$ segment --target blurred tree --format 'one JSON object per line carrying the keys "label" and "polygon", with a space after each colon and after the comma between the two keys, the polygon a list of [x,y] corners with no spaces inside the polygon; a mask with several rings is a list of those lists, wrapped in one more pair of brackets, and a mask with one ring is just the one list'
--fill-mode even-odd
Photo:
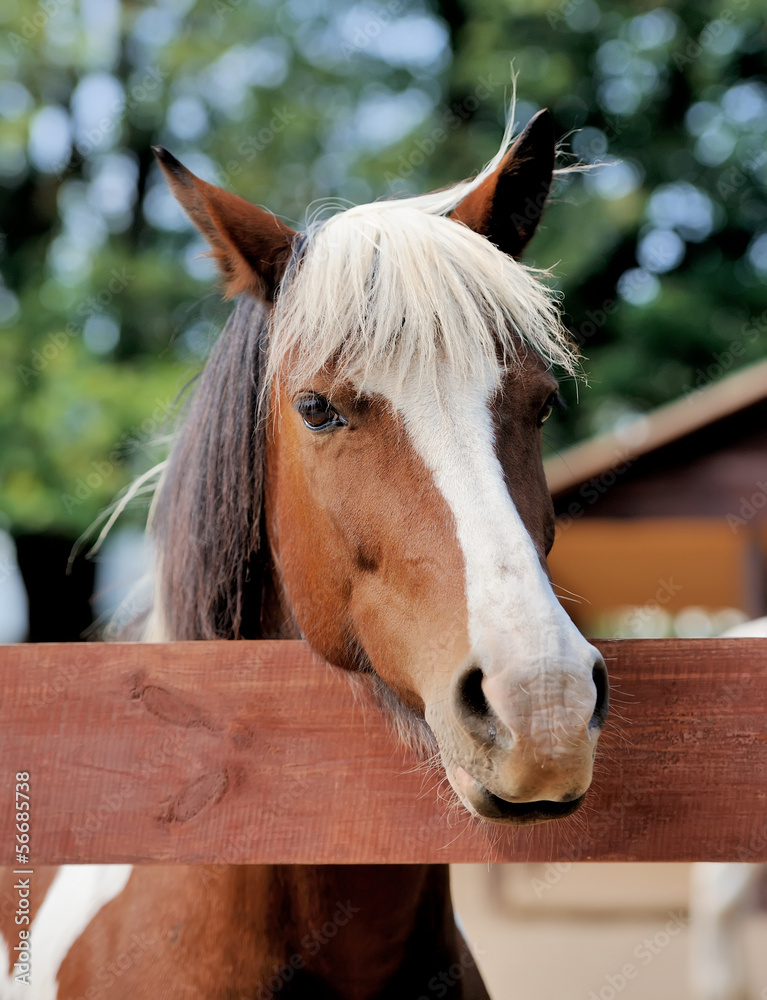
{"label": "blurred tree", "polygon": [[318,0],[158,0],[157,4],[112,0],[6,0],[0,11],[0,207],[4,235],[0,253],[0,506],[14,531],[81,532],[125,484],[161,457],[158,445],[179,389],[199,369],[226,314],[201,243],[165,189],[150,153],[151,143],[165,144],[197,173],[269,207],[298,225],[327,198],[341,204],[438,186],[472,173],[495,152],[510,97],[510,62],[519,74],[518,121],[548,105],[576,160],[607,165],[561,179],[545,227],[531,247],[536,264],[556,266],[572,330],[583,346],[593,386],[549,436],[556,447],[714,379],[765,352],[767,249],[767,86],[765,82],[764,0],[698,0],[661,7],[580,0],[448,0],[437,2]]}
{"label": "blurred tree", "polygon": [[[757,0],[630,5],[592,0],[512,0],[503,4],[464,0],[466,19],[457,34],[449,81],[450,103],[471,112],[466,127],[450,131],[428,181],[446,183],[455,162],[472,169],[465,156],[489,158],[505,109],[509,61],[518,73],[517,118],[523,123],[538,107],[548,106],[577,161],[606,164],[585,174],[562,177],[543,229],[530,249],[536,263],[554,268],[565,297],[568,323],[584,352],[591,388],[563,387],[573,406],[566,421],[552,425],[548,443],[553,448],[604,429],[656,405],[693,390],[767,354],[767,87],[766,4]],[[474,110],[481,76],[501,84]]]}

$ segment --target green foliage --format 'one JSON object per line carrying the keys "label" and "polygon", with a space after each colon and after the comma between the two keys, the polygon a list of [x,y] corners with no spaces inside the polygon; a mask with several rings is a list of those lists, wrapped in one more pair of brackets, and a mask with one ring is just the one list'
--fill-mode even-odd
{"label": "green foliage", "polygon": [[[551,108],[571,161],[614,163],[588,172],[564,174],[530,256],[541,266],[554,265],[573,333],[582,344],[591,386],[549,436],[554,448],[681,394],[765,354],[767,247],[767,97],[763,0],[698,0],[661,7],[589,0],[448,0],[430,5],[395,0],[356,4],[343,0],[165,0],[161,3],[7,0],[0,12],[0,209],[4,234],[0,258],[0,506],[16,529],[83,531],[121,488],[161,456],[149,441],[164,434],[175,395],[199,368],[226,315],[204,247],[168,196],[148,148],[159,141],[202,176],[269,207],[297,226],[322,198],[355,201],[440,186],[476,171],[496,150],[511,93],[510,63],[518,74],[518,117],[523,120],[541,105]],[[575,385],[563,389],[575,403]]]}

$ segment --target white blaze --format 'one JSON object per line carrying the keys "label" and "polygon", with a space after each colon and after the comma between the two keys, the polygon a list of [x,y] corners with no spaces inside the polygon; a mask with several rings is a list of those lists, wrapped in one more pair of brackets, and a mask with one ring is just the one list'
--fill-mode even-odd
{"label": "white blaze", "polygon": [[489,365],[471,381],[443,373],[437,394],[415,379],[397,394],[397,404],[414,446],[452,511],[465,564],[469,638],[472,654],[485,675],[484,689],[503,720],[517,733],[522,732],[557,755],[569,752],[569,734],[586,726],[593,712],[595,692],[591,674],[597,652],[579,633],[555,597],[532,540],[510,496],[495,445],[495,429],[489,405],[498,385],[498,371]]}
{"label": "white blaze", "polygon": [[[58,992],[57,979],[60,967],[72,947],[102,907],[124,890],[132,871],[132,865],[72,865],[60,867],[32,924],[30,939],[31,969],[29,986],[16,981],[17,969],[8,970],[10,962],[8,944],[0,936],[0,1000],[56,1000]],[[31,874],[31,888],[34,893],[34,874]]]}

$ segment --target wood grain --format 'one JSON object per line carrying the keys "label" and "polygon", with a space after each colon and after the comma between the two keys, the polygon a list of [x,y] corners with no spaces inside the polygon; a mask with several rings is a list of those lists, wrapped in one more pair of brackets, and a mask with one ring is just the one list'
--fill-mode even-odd
{"label": "wood grain", "polygon": [[391,735],[377,709],[356,702],[347,679],[298,642],[232,642],[157,644],[50,644],[0,647],[3,693],[0,709],[0,754],[4,776],[0,820],[0,864],[14,864],[15,822],[12,794],[17,770],[31,774],[31,859],[34,864],[82,862],[332,863],[594,860],[606,861],[767,860],[767,640],[736,640],[642,640],[599,642],[611,672],[613,710],[602,740],[595,781],[583,810],[567,820],[528,830],[479,826],[446,806],[436,777],[426,776]]}

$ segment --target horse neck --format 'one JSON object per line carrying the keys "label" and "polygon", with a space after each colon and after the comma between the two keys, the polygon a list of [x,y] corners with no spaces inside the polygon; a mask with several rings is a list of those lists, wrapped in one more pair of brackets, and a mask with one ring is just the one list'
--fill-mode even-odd
{"label": "horse neck", "polygon": [[[301,973],[317,984],[317,1000],[324,998],[320,984],[333,984],[333,998],[357,1000],[374,996],[379,1000],[399,1000],[418,983],[425,992],[431,979],[458,962],[466,970],[465,991],[457,995],[485,1000],[487,996],[473,964],[467,965],[468,952],[454,922],[447,865],[272,865],[227,867],[221,890],[244,903],[249,923],[262,928],[261,957],[264,982],[273,974],[283,975],[293,960],[300,959]],[[302,639],[268,545],[268,533],[263,530],[264,563],[247,603],[258,616],[258,637],[264,639]]]}
{"label": "horse neck", "polygon": [[[447,865],[277,865],[264,868],[269,890],[260,897],[267,914],[280,914],[284,923],[279,929],[274,954],[287,945],[284,961],[289,962],[292,955],[301,955],[308,973],[339,988],[339,996],[354,998],[372,995],[399,999],[415,983],[422,983],[424,992],[430,979],[460,959],[460,939],[454,922]],[[263,638],[301,638],[271,559],[264,577],[261,617]],[[391,983],[385,995],[378,992],[381,982]],[[248,869],[243,870],[241,878],[248,880]]]}
{"label": "horse neck", "polygon": [[[302,955],[307,974],[335,986],[342,997],[401,997],[405,984],[410,988],[420,983],[425,992],[429,979],[457,961],[459,947],[450,898],[448,869],[446,865],[344,865],[312,866],[274,866],[268,870],[268,892],[262,895],[264,908],[279,921],[270,920],[276,937],[273,953],[282,948],[288,963],[291,955]],[[382,982],[389,984],[386,993],[378,994]],[[249,869],[243,869],[243,878],[248,879]]]}

